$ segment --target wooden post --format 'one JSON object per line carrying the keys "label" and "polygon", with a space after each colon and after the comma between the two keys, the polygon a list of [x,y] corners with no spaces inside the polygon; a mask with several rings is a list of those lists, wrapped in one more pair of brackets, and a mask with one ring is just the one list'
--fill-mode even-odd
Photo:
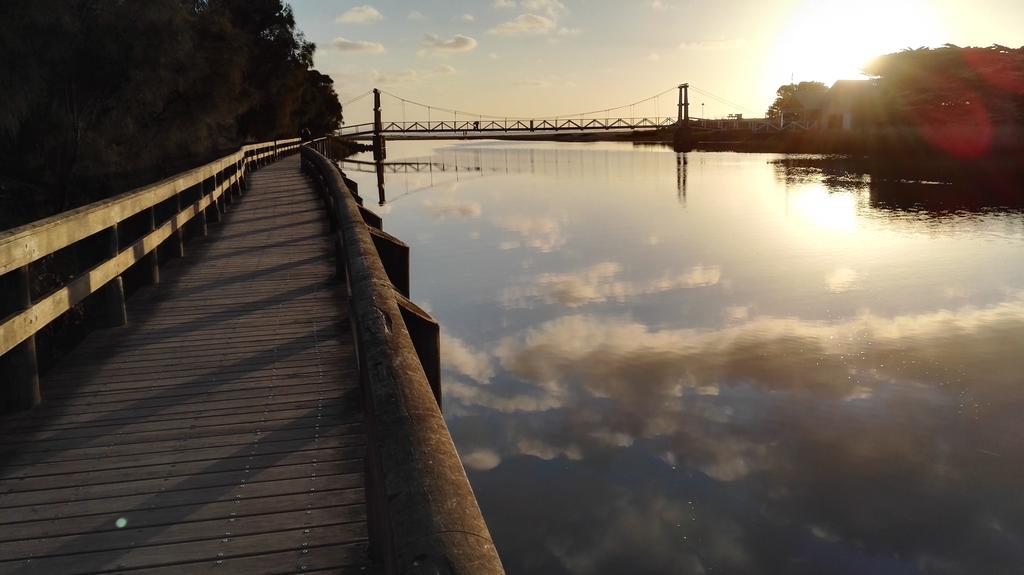
{"label": "wooden post", "polygon": [[205,210],[206,220],[213,223],[219,223],[221,220],[221,214],[223,210],[220,199],[213,198],[216,187],[216,178],[215,176],[201,182],[202,196],[210,196],[211,202]]}
{"label": "wooden post", "polygon": [[[34,334],[0,357],[0,398],[0,408],[6,412],[31,408],[39,404],[41,400],[35,338]],[[6,288],[0,296],[0,318],[29,309],[32,305],[29,278],[29,268],[27,264],[11,272],[4,282]]]}
{"label": "wooden post", "polygon": [[[142,267],[145,271],[144,273],[150,284],[155,285],[159,283],[160,279],[158,250],[154,248],[142,259]],[[155,220],[155,211],[152,206],[146,210],[146,225],[145,236],[152,232],[156,229]]]}
{"label": "wooden post", "polygon": [[236,172],[237,176],[236,183],[236,190],[239,198],[243,195],[246,183],[246,166],[245,153],[243,152],[242,158],[236,162]]}
{"label": "wooden post", "polygon": [[[221,195],[222,209],[223,213],[227,211],[227,206],[231,205],[234,199],[232,195],[233,185],[229,185],[224,188]],[[215,188],[225,182],[227,178],[225,175],[226,169],[222,167],[215,176]]]}
{"label": "wooden post", "polygon": [[[123,281],[121,276],[117,276],[99,289],[94,297],[96,298],[96,312],[95,325],[102,328],[109,327],[118,327],[126,325],[127,319]],[[120,251],[117,226],[115,225],[102,232],[105,236],[103,246],[104,258],[109,260],[116,257]]]}
{"label": "wooden post", "polygon": [[[210,208],[199,210],[194,219],[198,228],[199,233],[202,237],[206,237],[208,234],[208,221],[207,214]],[[205,180],[199,184],[199,193],[195,195],[198,198],[194,201],[199,201],[205,194],[206,185]]]}
{"label": "wooden post", "polygon": [[440,410],[442,407],[440,348],[440,335],[439,324],[426,312],[405,297],[398,297],[397,301],[402,317],[435,399]]}
{"label": "wooden post", "polygon": [[[183,258],[185,253],[184,246],[184,229],[177,227],[170,239],[170,249],[172,257]],[[181,191],[174,196],[175,213],[172,219],[176,219],[177,215],[181,212]]]}
{"label": "wooden post", "polygon": [[369,227],[368,231],[387,275],[397,292],[408,298],[410,294],[410,276],[409,261],[410,251],[408,245],[393,236],[375,228]]}

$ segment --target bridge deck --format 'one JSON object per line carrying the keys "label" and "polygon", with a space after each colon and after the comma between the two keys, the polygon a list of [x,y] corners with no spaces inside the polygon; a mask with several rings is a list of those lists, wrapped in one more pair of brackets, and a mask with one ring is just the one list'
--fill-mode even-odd
{"label": "bridge deck", "polygon": [[141,290],[128,301],[129,327],[95,332],[43,380],[45,406],[4,421],[0,465],[0,573],[65,575],[114,571],[136,574],[223,573],[365,572],[367,568],[363,460],[366,440],[350,332],[339,286],[332,282],[333,256],[321,207],[299,169],[298,156],[290,156],[251,175],[249,192],[220,225],[210,225],[210,238],[190,244],[188,256],[161,269],[162,284]]}

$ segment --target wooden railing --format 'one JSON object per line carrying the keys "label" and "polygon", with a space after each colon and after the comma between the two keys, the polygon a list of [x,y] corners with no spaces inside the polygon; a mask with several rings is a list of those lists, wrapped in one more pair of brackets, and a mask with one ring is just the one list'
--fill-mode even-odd
{"label": "wooden railing", "polygon": [[[208,222],[218,222],[229,204],[243,192],[247,173],[281,156],[298,150],[300,142],[298,138],[245,145],[236,152],[204,165],[137,189],[4,232],[0,232],[0,411],[30,408],[39,403],[42,395],[39,385],[36,335],[41,329],[88,298],[92,323],[100,328],[126,324],[125,293],[122,275],[133,266],[140,265],[146,281],[153,284],[159,281],[158,247],[163,246],[161,252],[172,257],[184,255],[184,232],[187,226],[204,236]],[[32,265],[63,250],[76,249],[85,244],[91,248],[90,268],[72,271],[70,280],[45,294],[32,295]],[[321,141],[315,145],[324,151],[326,143]]]}
{"label": "wooden railing", "polygon": [[354,183],[346,179],[337,166],[313,149],[315,142],[301,151],[304,170],[317,181],[337,243],[337,275],[345,280],[349,296],[349,315],[356,344],[358,368],[365,404],[368,438],[366,465],[367,500],[371,550],[388,574],[422,573],[499,575],[505,573],[440,409],[439,331],[436,323],[409,300],[408,246],[381,230],[381,219],[363,206]]}

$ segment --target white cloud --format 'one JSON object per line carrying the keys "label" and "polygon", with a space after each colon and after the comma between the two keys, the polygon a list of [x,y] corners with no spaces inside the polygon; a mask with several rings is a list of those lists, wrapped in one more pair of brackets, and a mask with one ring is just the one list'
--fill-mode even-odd
{"label": "white cloud", "polygon": [[682,274],[672,275],[666,274],[662,277],[646,281],[628,281],[619,279],[624,267],[616,262],[603,262],[573,273],[551,273],[539,275],[529,287],[512,287],[505,290],[502,297],[504,304],[509,307],[526,307],[534,300],[540,300],[546,303],[554,303],[567,307],[577,307],[588,304],[609,301],[624,301],[638,296],[649,295],[682,289],[711,286],[718,284],[721,278],[721,270],[716,266],[697,266]]}
{"label": "white cloud", "polygon": [[518,242],[508,242],[503,248],[512,249],[524,246],[546,253],[553,251],[565,245],[566,241],[559,222],[551,217],[535,217],[512,215],[498,219],[494,224],[507,231],[515,233],[520,237]]}
{"label": "white cloud", "polygon": [[422,70],[408,69],[393,73],[382,73],[374,71],[372,75],[373,82],[382,85],[412,84],[440,77],[450,76],[458,72],[455,68],[449,65],[441,65],[429,70]]}
{"label": "white cloud", "polygon": [[412,10],[407,14],[407,19],[411,20],[418,21],[426,20],[427,18],[423,13],[417,10]]}
{"label": "white cloud", "polygon": [[487,471],[496,467],[501,463],[501,457],[494,451],[490,449],[480,449],[467,453],[460,458],[466,467],[476,471]]}
{"label": "white cloud", "polygon": [[555,20],[570,13],[568,9],[560,0],[523,0],[521,3],[524,10],[531,12],[538,12],[550,19]]}
{"label": "white cloud", "polygon": [[744,321],[750,318],[751,308],[748,306],[730,306],[723,309],[723,317],[728,320],[733,321]]}
{"label": "white cloud", "polygon": [[468,14],[463,14],[460,18],[461,22],[471,23],[475,21],[476,19],[474,15],[467,13]]}
{"label": "white cloud", "polygon": [[490,29],[488,33],[504,36],[516,36],[539,35],[546,34],[554,30],[556,26],[555,22],[546,17],[534,14],[523,14],[511,20],[498,25]]}
{"label": "white cloud", "polygon": [[476,351],[464,342],[442,330],[440,343],[441,351],[441,366],[455,372],[481,384],[487,384],[494,375],[489,355],[483,352]]}
{"label": "white cloud", "polygon": [[517,4],[514,0],[494,0],[493,7],[497,9],[512,9],[516,8]]}
{"label": "white cloud", "polygon": [[744,40],[741,38],[733,39],[719,39],[713,40],[685,41],[679,44],[679,49],[693,51],[720,51],[737,49],[744,45]]}
{"label": "white cloud", "polygon": [[980,389],[1005,382],[1005,374],[1024,371],[1021,355],[1017,350],[1024,321],[1024,298],[987,307],[888,317],[866,314],[838,323],[763,316],[716,330],[678,329],[655,330],[634,321],[574,315],[552,320],[517,336],[504,339],[494,353],[504,370],[562,400],[584,387],[587,394],[597,397],[635,398],[639,401],[663,402],[665,397],[675,396],[680,385],[693,388],[739,382],[759,385],[775,390],[796,389],[841,399],[866,396],[865,388],[894,383],[908,384],[934,382],[943,374],[972,373],[970,384]]}
{"label": "white cloud", "polygon": [[433,54],[456,53],[464,53],[474,50],[478,44],[474,38],[458,34],[449,39],[445,39],[433,34],[427,34],[421,42],[421,49],[418,54],[422,56]]}
{"label": "white cloud", "polygon": [[443,199],[437,200],[432,199],[424,202],[424,205],[436,218],[443,219],[449,216],[466,219],[479,217],[482,213],[482,209],[480,204],[476,202],[462,202],[455,200],[447,200]]}
{"label": "white cloud", "polygon": [[382,43],[354,40],[349,40],[341,37],[337,37],[332,41],[331,46],[336,49],[343,51],[374,53],[382,53],[386,51]]}
{"label": "white cloud", "polygon": [[650,6],[653,10],[658,11],[669,11],[677,9],[674,5],[668,4],[659,0],[652,0]]}
{"label": "white cloud", "polygon": [[384,20],[383,16],[375,7],[368,5],[363,5],[351,8],[340,15],[336,18],[336,22],[350,24],[361,24],[374,22]]}
{"label": "white cloud", "polygon": [[[552,33],[558,36],[575,36],[581,33],[579,29],[560,25],[560,19],[569,14],[569,9],[559,0],[521,0],[518,4],[526,12],[513,19],[502,23],[492,28],[488,32],[492,34],[506,36],[520,36],[543,35]],[[507,3],[495,4],[496,7],[513,7],[516,3]]]}
{"label": "white cloud", "polygon": [[513,85],[517,86],[538,87],[545,87],[550,85],[549,81],[542,79],[521,79],[513,82]]}

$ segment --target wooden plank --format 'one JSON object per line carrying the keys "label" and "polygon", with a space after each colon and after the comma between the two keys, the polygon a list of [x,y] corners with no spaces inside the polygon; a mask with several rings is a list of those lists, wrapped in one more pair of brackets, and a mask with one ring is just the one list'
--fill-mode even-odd
{"label": "wooden plank", "polygon": [[[269,430],[278,425],[301,426],[305,427],[319,425],[331,408],[340,406],[337,402],[329,408],[318,404],[310,408],[290,410],[270,409],[242,414],[221,415],[197,420],[179,419],[167,421],[153,421],[148,418],[125,419],[105,425],[79,426],[56,429],[37,430],[21,441],[35,445],[41,442],[70,439],[81,440],[93,438],[105,438],[114,433],[135,438],[146,438],[146,434],[179,433],[183,430],[187,430],[196,437],[206,433],[214,433],[224,429],[245,426]],[[329,416],[325,419],[333,422],[335,418]]]}
{"label": "wooden plank", "polygon": [[345,437],[350,445],[363,445],[365,441],[365,433],[361,426],[350,430],[334,430],[320,433],[320,437],[316,437],[311,428],[278,431],[266,438],[263,434],[254,432],[230,435],[221,435],[201,437],[188,437],[165,441],[86,447],[78,447],[72,450],[41,450],[33,452],[18,450],[11,453],[5,465],[36,465],[41,463],[90,459],[103,459],[128,455],[172,453],[205,448],[235,446],[241,454],[246,449],[251,449],[257,442],[303,440],[311,447],[331,436]]}
{"label": "wooden plank", "polygon": [[[180,381],[203,377],[210,374],[239,373],[257,374],[270,370],[291,367],[301,368],[310,364],[310,360],[319,356],[314,346],[318,343],[316,338],[310,336],[303,347],[280,349],[280,359],[251,354],[234,357],[200,358],[186,366],[178,365],[174,372],[174,379]],[[138,364],[127,363],[94,365],[77,372],[70,371],[55,382],[79,382],[83,378],[101,378],[108,377],[136,381],[154,372],[160,372],[168,367],[175,367],[174,363],[169,361],[164,363],[149,361]],[[247,360],[259,364],[258,368],[254,369],[248,366]]]}
{"label": "wooden plank", "polygon": [[120,454],[100,457],[68,458],[22,464],[13,464],[5,467],[2,478],[21,479],[56,476],[87,472],[122,471],[150,467],[219,461],[226,465],[236,460],[246,460],[266,455],[275,455],[322,450],[332,450],[340,457],[361,456],[365,451],[365,444],[360,436],[333,434],[322,434],[318,441],[311,441],[307,438],[290,438],[281,440],[239,444],[211,445],[180,449]]}
{"label": "wooden plank", "polygon": [[[306,510],[301,505],[281,512],[237,517],[229,522],[223,517],[208,520],[166,525],[135,527],[133,522],[120,530],[113,524],[106,529],[81,534],[50,536],[48,540],[28,539],[6,543],[0,547],[0,562],[23,559],[44,555],[53,549],[86,549],[94,551],[102,551],[124,549],[141,545],[150,546],[161,544],[189,542],[224,538],[225,533],[231,533],[231,538],[270,533],[280,530],[313,529],[341,523],[365,524],[365,510],[356,506],[349,508],[338,505]],[[365,537],[365,530],[356,537]]]}
{"label": "wooden plank", "polygon": [[[181,567],[192,562],[227,563],[227,569],[237,569],[230,564],[232,559],[290,551],[300,553],[304,550],[331,545],[341,541],[365,541],[366,529],[364,524],[337,523],[332,525],[284,530],[268,533],[244,536],[229,536],[208,540],[129,548],[112,551],[83,552],[11,562],[7,565],[23,569],[25,574],[51,575],[58,573],[65,575],[83,575],[112,570],[133,570],[147,567],[174,566],[181,572],[195,572],[190,569],[186,570]],[[265,560],[259,572],[267,572]],[[289,567],[294,569],[296,563],[292,562]],[[6,567],[5,563],[0,563],[0,569]]]}
{"label": "wooden plank", "polygon": [[16,513],[19,508],[61,504],[70,500],[81,502],[142,495],[153,495],[215,487],[250,486],[261,482],[308,478],[319,476],[345,476],[345,479],[339,479],[334,483],[348,487],[363,486],[362,461],[345,461],[305,462],[285,464],[280,457],[274,464],[263,467],[245,467],[220,471],[220,462],[207,463],[206,472],[189,475],[163,477],[148,479],[128,480],[90,485],[77,485],[58,488],[22,491],[6,493],[0,501],[0,514]]}
{"label": "wooden plank", "polygon": [[[147,424],[157,424],[172,425],[177,422],[187,425],[200,424],[213,418],[220,418],[226,415],[236,416],[268,413],[270,409],[280,410],[309,410],[319,407],[328,410],[343,407],[345,396],[339,393],[327,399],[320,395],[315,395],[300,399],[288,399],[283,401],[277,398],[260,402],[255,404],[230,407],[215,407],[211,408],[207,405],[197,409],[168,414],[163,411],[146,418]],[[78,413],[72,414],[62,413],[55,417],[42,421],[26,418],[19,423],[5,426],[2,432],[23,434],[55,431],[69,429],[82,429],[89,428],[100,429],[121,424],[125,422],[137,422],[139,418],[133,414],[114,412],[106,416],[90,413],[86,414]]]}
{"label": "wooden plank", "polygon": [[[185,525],[198,521],[219,520],[231,524],[244,517],[255,517],[300,509],[311,510],[327,507],[352,507],[346,512],[355,516],[364,513],[364,493],[362,489],[330,489],[317,492],[315,497],[310,496],[307,489],[299,492],[267,496],[252,500],[259,505],[241,506],[235,501],[223,501],[144,510],[134,510],[127,518],[129,527],[140,528],[156,526]],[[7,535],[10,539],[0,539],[0,552],[13,542],[38,540],[46,538],[117,531],[116,519],[107,514],[39,520],[20,521],[12,525],[10,529],[0,530],[0,536]]]}
{"label": "wooden plank", "polygon": [[366,544],[361,542],[352,544],[339,544],[308,548],[308,554],[304,554],[300,551],[292,551],[233,558],[221,564],[211,561],[137,570],[132,572],[133,575],[177,575],[184,572],[196,575],[208,574],[217,575],[229,570],[233,573],[278,573],[283,574],[304,573],[361,574],[368,573],[364,557],[366,553]]}
{"label": "wooden plank", "polygon": [[[132,513],[138,510],[186,506],[238,499],[241,505],[248,505],[252,499],[289,493],[307,492],[311,499],[315,497],[317,488],[331,489],[346,488],[350,489],[363,488],[361,475],[347,475],[335,476],[325,475],[315,478],[291,479],[255,483],[250,485],[220,486],[172,491],[156,495],[144,494],[107,499],[72,501],[59,505],[43,505],[19,508],[17,512],[21,520],[49,520],[75,516],[102,515],[117,517],[124,516],[130,518]],[[16,529],[15,523],[0,530],[0,538],[5,538],[7,528]]]}
{"label": "wooden plank", "polygon": [[[116,469],[102,469],[92,464],[74,471],[33,477],[27,482],[25,477],[9,478],[0,477],[0,493],[5,494],[67,489],[71,486],[79,487],[106,484],[126,483],[151,479],[171,479],[206,473],[233,471],[244,469],[262,469],[275,465],[321,464],[316,467],[332,462],[346,462],[357,464],[362,461],[363,451],[361,447],[340,448],[336,445],[332,447],[319,446],[315,449],[304,449],[255,455],[230,455],[215,459],[204,459],[196,461],[182,461],[178,458],[170,458],[170,463],[156,464],[143,460],[145,465],[133,467],[120,467]],[[352,468],[350,472],[358,472],[360,468]],[[210,469],[216,462],[216,470]],[[8,505],[4,499],[0,504]]]}
{"label": "wooden plank", "polygon": [[254,437],[269,436],[281,432],[305,432],[315,435],[314,430],[325,429],[351,430],[362,429],[362,424],[336,421],[329,423],[322,423],[313,418],[303,420],[259,421],[228,424],[197,429],[182,429],[142,432],[123,436],[119,433],[112,432],[101,436],[71,437],[67,436],[37,440],[25,439],[19,442],[4,445],[4,452],[16,450],[20,453],[50,452],[82,449],[122,447],[139,444],[147,445],[164,443],[180,439],[184,433],[191,439],[200,439],[210,437],[249,435]]}
{"label": "wooden plank", "polygon": [[[288,391],[293,393],[301,391],[329,391],[330,382],[323,379],[316,367],[308,366],[302,369],[295,368],[287,373],[279,374],[272,369],[261,371],[222,372],[199,377],[178,378],[171,376],[156,381],[167,382],[167,386],[156,386],[150,394],[134,389],[122,392],[100,393],[93,397],[83,388],[75,393],[55,396],[66,406],[106,406],[98,409],[151,408],[187,402],[209,403],[224,400],[273,396],[278,391]],[[181,384],[196,383],[203,380],[208,384],[206,389]],[[123,384],[137,382],[138,378],[124,380]]]}
{"label": "wooden plank", "polygon": [[[350,393],[338,388],[326,394],[319,390],[311,392],[290,393],[286,390],[271,397],[266,396],[192,405],[175,403],[164,407],[150,417],[151,422],[167,419],[214,416],[226,412],[246,412],[269,408],[270,405],[286,408],[303,406],[310,408],[322,402],[326,406]],[[104,421],[135,420],[137,416],[131,413],[125,413],[118,409],[76,411],[66,409],[42,409],[30,415],[12,418],[2,428],[1,433],[25,433],[40,429],[50,429],[78,425],[94,421],[102,414]]]}

